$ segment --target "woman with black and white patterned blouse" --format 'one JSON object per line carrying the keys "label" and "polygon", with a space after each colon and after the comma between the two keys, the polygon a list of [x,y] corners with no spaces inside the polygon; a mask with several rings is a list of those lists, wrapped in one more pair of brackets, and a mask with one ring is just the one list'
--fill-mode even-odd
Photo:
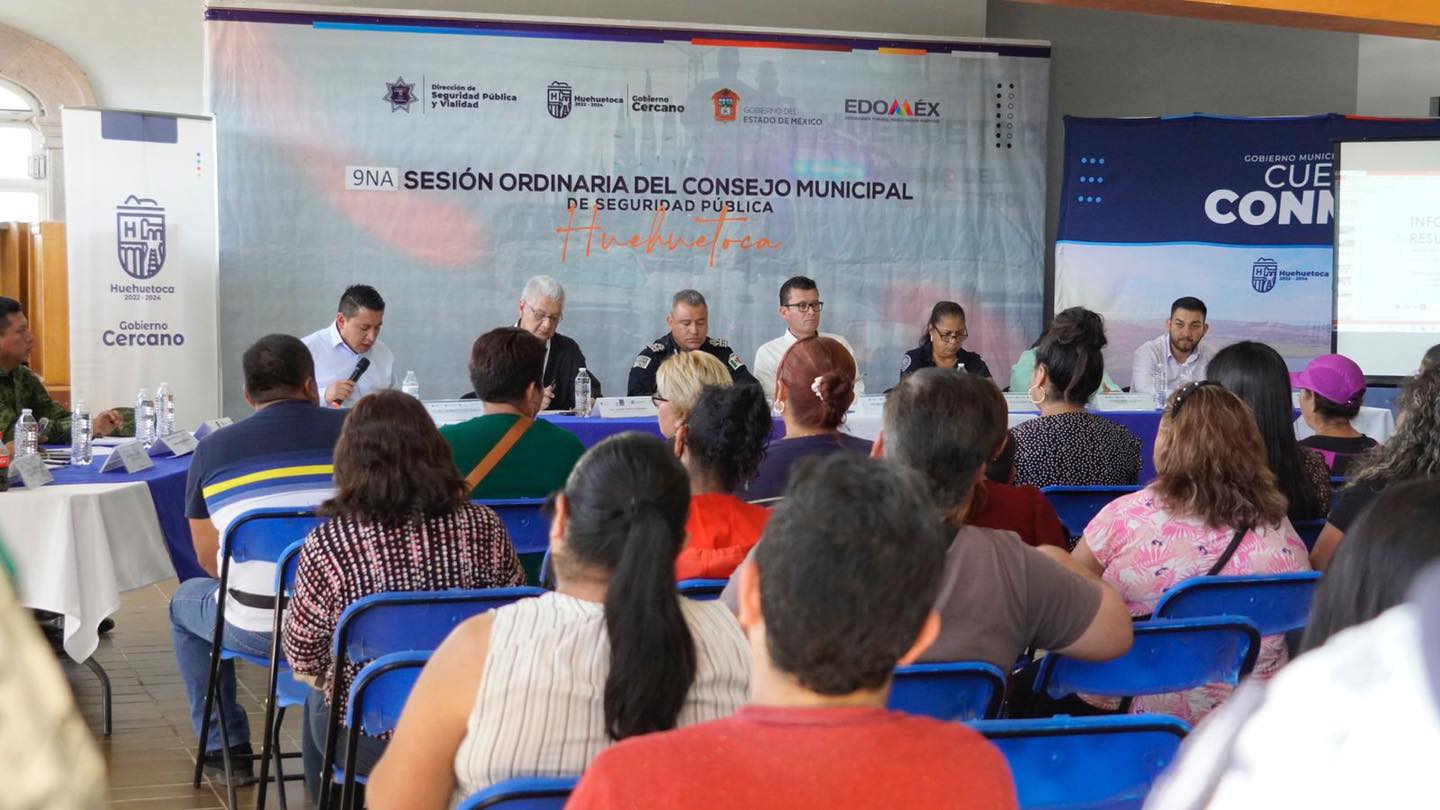
{"label": "woman with black and white patterned blouse", "polygon": [[1029,391],[1030,398],[1039,408],[1041,416],[1010,429],[1015,442],[1015,485],[1054,486],[1136,485],[1141,464],[1139,439],[1127,429],[1105,418],[1085,411],[1085,404],[1098,389],[1104,374],[1102,348],[1107,344],[1101,316],[1087,309],[1074,307],[1057,314],[1048,332],[1036,348],[1036,363]]}
{"label": "woman with black and white patterned blouse", "polygon": [[[296,675],[318,685],[305,706],[305,777],[313,800],[318,800],[321,756],[331,673],[331,650],[338,617],[354,600],[381,592],[490,588],[525,584],[525,575],[506,530],[494,511],[467,500],[467,488],[454,464],[449,447],[418,399],[389,389],[362,398],[348,414],[334,453],[336,495],[321,508],[333,518],[310,533],[300,553],[294,595],[287,610],[283,638],[285,655]],[[365,774],[385,749],[382,741],[361,737],[357,771]],[[338,673],[344,695],[359,666]]]}

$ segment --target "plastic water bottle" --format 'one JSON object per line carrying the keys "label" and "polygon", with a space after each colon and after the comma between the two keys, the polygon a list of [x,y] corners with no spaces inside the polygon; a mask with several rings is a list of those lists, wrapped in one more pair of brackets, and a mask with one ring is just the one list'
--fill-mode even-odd
{"label": "plastic water bottle", "polygon": [[420,388],[416,374],[413,370],[408,370],[404,378],[401,387],[402,392],[419,400],[420,398]]}
{"label": "plastic water bottle", "polygon": [[155,416],[153,404],[147,389],[142,388],[137,395],[134,418],[135,426],[135,438],[147,448],[153,445],[155,438]]}
{"label": "plastic water bottle", "polygon": [[956,372],[963,374],[968,373],[966,367],[964,363],[957,363],[956,368]]}
{"label": "plastic water bottle", "polygon": [[173,394],[167,382],[162,382],[157,389],[155,399],[155,406],[157,428],[155,432],[155,438],[162,438],[175,431],[175,422]]}
{"label": "plastic water bottle", "polygon": [[1158,411],[1165,408],[1168,395],[1168,375],[1163,361],[1156,365],[1152,372],[1152,386],[1155,406]]}
{"label": "plastic water bottle", "polygon": [[39,453],[39,424],[29,408],[23,410],[14,430],[15,450],[16,459]]}
{"label": "plastic water bottle", "polygon": [[74,403],[71,421],[72,434],[71,436],[70,461],[72,465],[89,465],[93,458],[92,444],[93,434],[93,426],[92,417],[85,403],[78,400]]}
{"label": "plastic water bottle", "polygon": [[575,411],[577,415],[586,417],[590,416],[592,403],[591,396],[591,379],[586,368],[582,367],[577,374],[574,384]]}

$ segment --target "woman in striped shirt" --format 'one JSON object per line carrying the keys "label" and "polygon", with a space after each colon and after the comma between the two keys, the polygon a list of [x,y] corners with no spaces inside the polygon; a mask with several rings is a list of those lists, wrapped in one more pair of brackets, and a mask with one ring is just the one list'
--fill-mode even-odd
{"label": "woman in striped shirt", "polygon": [[[465,484],[454,464],[449,447],[417,398],[388,389],[362,398],[348,415],[333,454],[336,495],[320,509],[333,518],[310,533],[299,557],[294,595],[286,613],[283,640],[285,654],[295,674],[317,686],[307,702],[304,744],[306,781],[313,800],[318,799],[321,758],[331,674],[331,646],[339,616],[355,600],[381,592],[490,588],[525,584],[525,576],[504,525],[490,508],[467,501]],[[365,774],[384,749],[383,741],[362,737],[357,771]],[[351,666],[339,673],[343,695],[360,667]]]}
{"label": "woman in striped shirt", "polygon": [[749,649],[735,617],[719,602],[696,602],[676,595],[673,564],[684,542],[690,487],[686,472],[667,445],[650,436],[627,432],[602,441],[582,457],[555,501],[550,540],[558,591],[487,612],[462,624],[430,659],[409,699],[392,742],[371,776],[366,793],[369,808],[441,809],[508,777],[578,775],[601,750],[622,738],[728,717],[745,700],[749,681]]}

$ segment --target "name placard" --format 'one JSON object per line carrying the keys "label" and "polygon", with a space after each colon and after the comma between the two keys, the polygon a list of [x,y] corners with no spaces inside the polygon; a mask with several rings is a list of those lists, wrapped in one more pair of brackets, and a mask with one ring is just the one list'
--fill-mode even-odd
{"label": "name placard", "polygon": [[658,410],[649,396],[644,397],[603,397],[596,400],[596,409],[601,418],[614,418],[658,415]]}
{"label": "name placard", "polygon": [[233,424],[233,420],[228,417],[221,417],[203,422],[194,433],[194,436],[197,440],[217,431],[222,428]]}
{"label": "name placard", "polygon": [[1097,410],[1104,411],[1156,411],[1154,395],[1150,393],[1132,393],[1120,392],[1118,393],[1105,393],[1097,394],[1092,400],[1093,407]]}
{"label": "name placard", "polygon": [[18,478],[26,489],[35,489],[53,482],[53,477],[45,464],[43,457],[37,453],[13,459],[9,467],[9,476],[13,479]]}
{"label": "name placard", "polygon": [[467,421],[484,415],[484,403],[478,399],[450,399],[446,400],[423,400],[424,406],[438,428]]}
{"label": "name placard", "polygon": [[1009,412],[1038,412],[1038,406],[1033,403],[1030,398],[1028,392],[1008,392],[1004,394]]}
{"label": "name placard", "polygon": [[858,397],[853,404],[853,413],[859,416],[878,416],[883,415],[883,411],[885,399],[884,395],[875,395],[871,396]]}
{"label": "name placard", "polygon": [[154,463],[143,444],[137,441],[133,441],[117,447],[108,455],[100,471],[105,473],[122,469],[127,473],[132,474],[153,467]]}
{"label": "name placard", "polygon": [[156,456],[168,453],[177,457],[185,455],[194,451],[198,443],[196,436],[188,431],[180,430],[167,435],[156,441],[148,451],[149,456]]}

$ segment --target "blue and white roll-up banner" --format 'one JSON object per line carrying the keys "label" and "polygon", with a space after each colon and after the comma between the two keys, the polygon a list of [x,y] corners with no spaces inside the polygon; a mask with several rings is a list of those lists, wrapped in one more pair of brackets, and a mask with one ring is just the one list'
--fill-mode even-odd
{"label": "blue and white roll-up banner", "polygon": [[137,392],[167,382],[174,394],[178,427],[190,429],[219,413],[220,397],[216,315],[217,233],[213,119],[98,109],[64,109],[63,114],[72,397],[84,400],[92,411],[134,403]]}
{"label": "blue and white roll-up banner", "polygon": [[1286,118],[1232,118],[1195,115],[1169,118],[1117,119],[1066,118],[1065,164],[1056,255],[1055,308],[1084,305],[1105,315],[1109,340],[1107,368],[1120,385],[1129,385],[1132,354],[1138,345],[1163,333],[1172,300],[1188,294],[1208,304],[1211,346],[1249,339],[1272,344],[1295,367],[1330,349],[1332,330],[1335,140],[1440,136],[1440,123],[1432,119],[1381,120],[1332,115]]}

